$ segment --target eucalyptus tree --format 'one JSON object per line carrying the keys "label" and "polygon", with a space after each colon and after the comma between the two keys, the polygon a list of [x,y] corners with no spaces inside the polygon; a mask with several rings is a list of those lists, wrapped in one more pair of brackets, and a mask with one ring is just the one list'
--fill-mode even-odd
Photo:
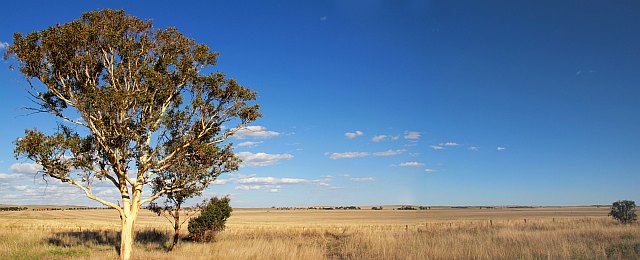
{"label": "eucalyptus tree", "polygon": [[[117,210],[121,218],[120,259],[131,258],[135,220],[142,205],[153,201],[162,195],[186,190],[191,183],[213,181],[220,170],[192,171],[176,176],[184,181],[173,182],[162,172],[196,157],[200,168],[233,167],[238,162],[227,139],[246,124],[260,118],[259,105],[255,103],[256,93],[213,69],[219,54],[183,35],[174,28],[155,29],[150,22],[128,15],[124,11],[106,9],[85,13],[77,20],[26,34],[15,33],[13,42],[5,54],[5,59],[15,57],[29,85],[27,90],[36,103],[31,109],[52,115],[59,123],[59,129],[47,132],[35,129],[25,130],[25,136],[16,140],[15,157],[25,157],[41,165],[44,175],[78,187],[89,198]],[[99,197],[91,187],[97,181],[109,182],[119,191],[118,202]],[[164,185],[148,194],[152,183]]]}

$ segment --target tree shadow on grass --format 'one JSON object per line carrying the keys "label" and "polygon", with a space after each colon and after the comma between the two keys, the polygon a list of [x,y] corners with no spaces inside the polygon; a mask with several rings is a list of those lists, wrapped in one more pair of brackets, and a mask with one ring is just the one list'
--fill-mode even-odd
{"label": "tree shadow on grass", "polygon": [[[84,246],[88,247],[103,246],[113,246],[116,251],[120,252],[120,232],[111,230],[89,230],[85,231],[55,232],[48,240],[49,244],[61,247],[67,247]],[[166,232],[153,229],[148,229],[135,232],[135,238],[133,242],[159,250],[165,250],[165,243],[168,241],[169,237]]]}

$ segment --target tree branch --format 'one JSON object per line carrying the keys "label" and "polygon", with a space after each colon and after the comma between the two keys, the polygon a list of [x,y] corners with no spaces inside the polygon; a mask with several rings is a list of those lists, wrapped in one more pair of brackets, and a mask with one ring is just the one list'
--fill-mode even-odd
{"label": "tree branch", "polygon": [[180,188],[178,189],[165,189],[160,191],[151,197],[148,198],[140,201],[140,205],[153,201],[164,194],[168,192],[175,192],[183,190],[184,189]]}
{"label": "tree branch", "polygon": [[112,203],[95,196],[90,189],[86,188],[76,181],[72,179],[62,179],[63,182],[67,182],[74,185],[78,187],[84,192],[87,197],[98,202],[102,203],[102,204],[113,208],[117,210],[118,210],[122,216],[123,212],[121,208],[115,204]]}

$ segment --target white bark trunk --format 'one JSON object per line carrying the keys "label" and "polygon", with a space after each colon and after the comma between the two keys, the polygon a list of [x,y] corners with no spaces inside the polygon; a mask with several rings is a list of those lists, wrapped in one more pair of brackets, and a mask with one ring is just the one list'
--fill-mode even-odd
{"label": "white bark trunk", "polygon": [[123,203],[122,226],[121,236],[120,255],[120,259],[125,260],[131,259],[134,240],[134,228],[138,213],[141,191],[136,189],[133,193],[133,195],[130,201],[127,197],[123,197]]}
{"label": "white bark trunk", "polygon": [[123,216],[122,221],[121,239],[120,252],[120,259],[125,260],[129,260],[131,257],[133,244],[134,226],[136,216]]}

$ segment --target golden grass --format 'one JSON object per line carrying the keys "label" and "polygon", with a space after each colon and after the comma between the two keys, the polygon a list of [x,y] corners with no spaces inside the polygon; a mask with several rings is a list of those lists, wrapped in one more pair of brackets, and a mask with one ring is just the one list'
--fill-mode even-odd
{"label": "golden grass", "polygon": [[[177,252],[169,253],[165,251],[171,230],[167,220],[144,211],[138,221],[134,259],[575,259],[640,259],[640,224],[620,225],[606,216],[606,209],[569,207],[564,208],[509,209],[461,209],[435,208],[430,211],[369,211],[317,211],[313,210],[279,211],[268,209],[243,209],[235,210],[226,230],[219,234],[215,242],[206,244],[182,242]],[[110,210],[90,210],[86,211],[18,212],[0,212],[0,259],[112,259],[117,257],[118,216]]]}

